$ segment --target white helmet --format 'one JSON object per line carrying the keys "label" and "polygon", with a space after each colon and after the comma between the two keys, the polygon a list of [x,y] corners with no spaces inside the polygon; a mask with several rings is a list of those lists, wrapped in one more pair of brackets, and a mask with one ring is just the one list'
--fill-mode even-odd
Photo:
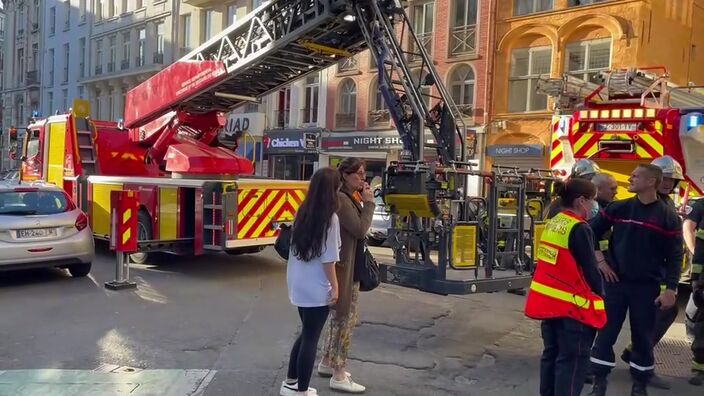
{"label": "white helmet", "polygon": [[678,161],[668,155],[663,156],[659,157],[652,161],[651,164],[659,167],[662,171],[664,177],[666,177],[678,180],[685,180],[682,167]]}

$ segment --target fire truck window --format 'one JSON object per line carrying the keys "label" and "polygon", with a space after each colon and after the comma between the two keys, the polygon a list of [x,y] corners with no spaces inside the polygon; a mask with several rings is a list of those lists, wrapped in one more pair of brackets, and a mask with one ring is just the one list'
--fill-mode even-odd
{"label": "fire truck window", "polygon": [[35,157],[39,152],[39,131],[33,130],[35,131],[31,131],[30,138],[28,142],[27,149],[27,154],[26,154],[28,158]]}

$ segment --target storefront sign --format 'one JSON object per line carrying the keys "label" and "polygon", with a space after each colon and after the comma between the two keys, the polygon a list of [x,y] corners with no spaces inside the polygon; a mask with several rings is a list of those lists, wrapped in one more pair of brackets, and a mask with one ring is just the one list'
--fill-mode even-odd
{"label": "storefront sign", "polygon": [[496,157],[508,157],[512,156],[533,157],[539,157],[544,155],[544,146],[539,144],[531,145],[523,145],[517,144],[515,145],[497,145],[487,146],[486,151],[487,156]]}
{"label": "storefront sign", "polygon": [[240,137],[244,132],[249,133],[251,136],[256,137],[262,136],[265,128],[265,113],[230,113],[228,117],[225,125],[219,137],[221,141],[228,142]]}
{"label": "storefront sign", "polygon": [[394,149],[402,149],[402,142],[397,132],[393,131],[391,132],[375,132],[353,133],[346,132],[338,133],[330,133],[322,136],[321,141],[321,150],[324,152],[357,152],[380,151],[388,151]]}
{"label": "storefront sign", "polygon": [[286,130],[280,131],[271,131],[265,132],[263,137],[264,151],[267,154],[284,154],[307,153],[313,153],[317,152],[317,144],[319,133],[318,131]]}

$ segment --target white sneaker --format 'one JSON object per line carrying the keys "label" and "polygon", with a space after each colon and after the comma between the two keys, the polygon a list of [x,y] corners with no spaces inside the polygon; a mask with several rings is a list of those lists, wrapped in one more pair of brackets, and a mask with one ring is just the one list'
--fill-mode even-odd
{"label": "white sneaker", "polygon": [[352,379],[350,375],[347,375],[345,380],[339,381],[332,377],[330,380],[330,388],[334,390],[349,393],[364,393],[366,389],[365,387],[359,384],[355,383]]}
{"label": "white sneaker", "polygon": [[[280,396],[296,396],[298,392],[298,388],[297,383],[289,384],[284,380],[280,388]],[[317,396],[317,390],[309,386],[307,394],[309,396]]]}
{"label": "white sneaker", "polygon": [[[333,368],[322,363],[322,361],[318,364],[317,371],[318,375],[321,377],[328,378],[333,376],[334,372]],[[346,373],[346,374],[349,378],[350,374],[351,373],[347,372]]]}

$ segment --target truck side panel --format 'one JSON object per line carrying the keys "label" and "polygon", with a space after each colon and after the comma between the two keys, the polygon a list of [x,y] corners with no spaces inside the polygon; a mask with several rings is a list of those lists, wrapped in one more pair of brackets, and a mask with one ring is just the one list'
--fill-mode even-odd
{"label": "truck side panel", "polygon": [[110,215],[110,197],[111,191],[121,190],[124,186],[121,184],[113,184],[91,183],[89,193],[90,211],[90,217],[91,227],[95,235],[106,238],[110,236],[110,226],[111,222]]}
{"label": "truck side panel", "polygon": [[159,190],[159,200],[158,209],[159,213],[158,218],[159,236],[161,240],[175,240],[178,236],[178,219],[179,213],[178,209],[179,205],[178,198],[178,188],[174,187],[161,187]]}
{"label": "truck side panel", "polygon": [[50,131],[49,136],[49,145],[44,149],[48,150],[47,182],[52,183],[63,188],[64,167],[65,161],[66,137],[66,122],[54,122],[49,124]]}

